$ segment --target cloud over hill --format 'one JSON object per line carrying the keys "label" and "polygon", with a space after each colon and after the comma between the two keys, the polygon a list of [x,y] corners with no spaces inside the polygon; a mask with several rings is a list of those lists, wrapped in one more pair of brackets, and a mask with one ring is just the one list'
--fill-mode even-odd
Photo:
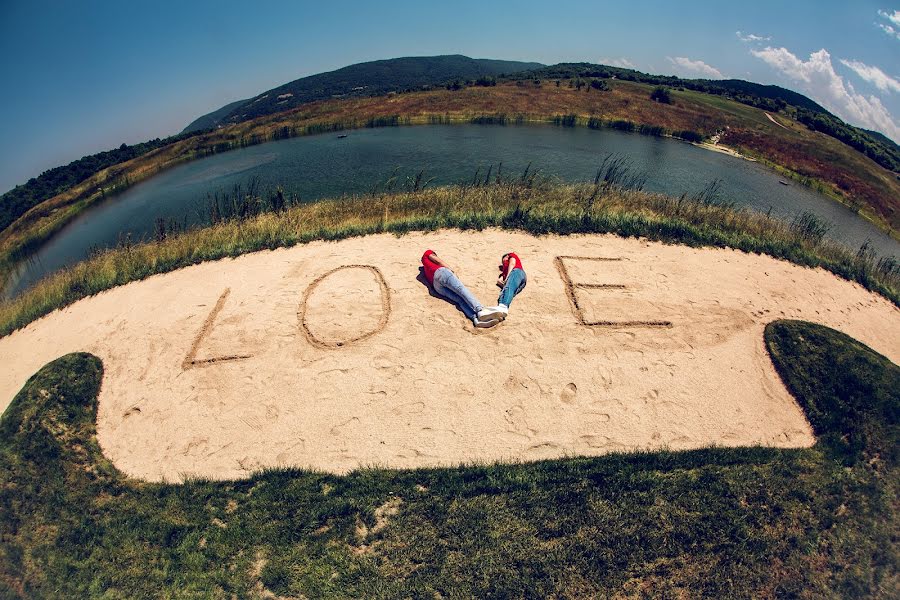
{"label": "cloud over hill", "polygon": [[[804,61],[785,48],[768,46],[760,50],[752,49],[749,53],[765,62],[785,76],[798,83],[805,93],[842,118],[862,126],[880,131],[895,141],[900,142],[900,130],[894,118],[878,97],[872,95],[866,96],[858,92],[835,71],[828,51],[824,48],[811,54],[808,60]],[[878,81],[878,75],[861,63],[853,63],[861,66],[860,70],[873,80]],[[886,75],[878,70],[886,78],[882,82],[887,88],[891,86]],[[848,64],[847,66],[863,76],[857,69]]]}

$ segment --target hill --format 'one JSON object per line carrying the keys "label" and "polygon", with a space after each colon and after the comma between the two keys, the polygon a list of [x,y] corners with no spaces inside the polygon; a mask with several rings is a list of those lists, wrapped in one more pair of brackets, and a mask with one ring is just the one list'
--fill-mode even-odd
{"label": "hill", "polygon": [[515,74],[516,78],[558,79],[585,78],[612,78],[650,84],[684,88],[719,95],[725,95],[746,104],[777,111],[789,105],[818,112],[827,113],[826,109],[802,94],[774,85],[764,85],[737,79],[719,80],[697,79],[685,79],[674,76],[647,74],[636,70],[591,63],[562,63]]}
{"label": "hill", "polygon": [[354,64],[337,70],[301,78],[264,92],[248,100],[232,103],[199,118],[186,127],[183,133],[249,120],[264,115],[285,111],[310,102],[334,98],[379,96],[387,93],[421,89],[443,85],[454,80],[471,80],[544,67],[541,63],[468,58],[459,54],[427,57],[405,57]]}
{"label": "hill", "polygon": [[[330,98],[210,130],[182,134],[132,153],[130,147],[85,158],[97,163],[91,170],[83,160],[47,173],[0,197],[0,214],[10,225],[0,231],[0,283],[9,273],[11,262],[25,256],[92,204],[166,168],[215,153],[277,139],[361,127],[439,123],[517,123],[534,122],[616,128],[653,135],[667,135],[695,141],[717,136],[720,144],[758,160],[787,176],[842,202],[894,234],[900,227],[900,179],[896,175],[900,161],[896,146],[845,123],[804,97],[776,86],[652,76],[624,69],[579,63],[545,67],[498,76],[453,79],[442,85],[405,93]],[[652,91],[663,79],[671,90],[671,105],[651,101]],[[481,61],[494,70],[523,63]],[[778,114],[778,125],[763,113]],[[595,72],[608,74],[607,78],[589,76]],[[397,63],[400,59],[370,64]],[[787,104],[788,99],[806,106]]]}
{"label": "hill", "polygon": [[900,148],[884,135],[847,124],[818,104],[802,94],[774,85],[764,85],[737,79],[721,80],[695,79],[683,79],[675,76],[653,75],[630,69],[587,63],[562,63],[514,74],[513,79],[556,79],[595,78],[614,79],[685,89],[728,98],[738,102],[773,112],[784,112],[814,131],[819,131],[837,139],[865,155],[892,172],[900,172]]}
{"label": "hill", "polygon": [[247,100],[240,100],[228,104],[221,108],[198,118],[188,125],[181,133],[183,134],[195,132],[213,128],[225,117],[233,110],[249,101]]}
{"label": "hill", "polygon": [[785,112],[808,127],[835,138],[871,158],[890,171],[900,172],[900,148],[883,135],[847,124],[820,105],[802,94],[774,85],[764,85],[738,79],[717,80],[680,78],[675,76],[647,74],[636,70],[591,63],[561,63],[549,66],[536,63],[471,58],[460,55],[427,57],[408,57],[360,63],[329,72],[302,78],[267,91],[249,100],[232,103],[196,119],[181,134],[247,121],[266,115],[282,112],[319,100],[379,96],[392,92],[415,91],[446,84],[454,81],[469,82],[499,77],[509,80],[528,80],[592,78],[613,79],[685,89],[721,96],[768,111]]}
{"label": "hill", "polygon": [[[722,97],[773,112],[781,112],[805,125],[810,130],[819,131],[848,145],[894,173],[900,171],[900,149],[883,135],[848,125],[802,94],[772,85],[763,85],[740,80],[705,80],[646,74],[635,70],[589,63],[563,63],[547,67],[539,63],[470,58],[459,55],[397,58],[356,64],[333,71],[299,79],[270,90],[250,99],[230,103],[217,110],[196,119],[178,136],[86,156],[65,166],[54,168],[0,196],[0,232],[39,203],[73,188],[104,169],[201,132],[228,124],[242,123],[258,117],[287,111],[301,105],[324,100],[350,100],[383,96],[389,93],[432,88],[456,81],[493,83],[497,79],[521,83],[528,80],[599,78],[669,86]],[[626,114],[624,118],[637,122],[636,115]],[[559,113],[568,107],[558,106]]]}
{"label": "hill", "polygon": [[900,154],[900,146],[892,140],[883,134],[879,132],[862,128],[856,128],[886,145],[889,148]]}

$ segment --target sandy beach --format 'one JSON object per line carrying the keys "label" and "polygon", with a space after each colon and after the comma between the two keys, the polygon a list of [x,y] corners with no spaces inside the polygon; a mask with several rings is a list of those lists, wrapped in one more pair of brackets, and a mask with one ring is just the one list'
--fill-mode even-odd
{"label": "sandy beach", "polygon": [[[89,351],[103,360],[105,370],[98,411],[98,437],[105,454],[127,475],[148,480],[179,481],[186,477],[237,478],[264,467],[297,466],[341,473],[366,465],[407,468],[489,461],[520,461],[641,449],[755,445],[802,448],[815,442],[809,424],[773,369],[761,336],[766,323],[779,318],[805,319],[839,329],[900,363],[900,312],[890,302],[832,274],[734,250],[698,249],[610,236],[542,236],[492,230],[368,237],[315,243],[198,265],[117,288],[78,302],[0,340],[0,409],[4,409],[30,376],[48,362],[71,351]],[[432,295],[419,276],[419,258],[426,247],[437,251],[486,305],[497,302],[496,267],[502,252],[517,251],[528,273],[528,286],[514,301],[508,321],[490,330],[476,330],[453,305]]]}

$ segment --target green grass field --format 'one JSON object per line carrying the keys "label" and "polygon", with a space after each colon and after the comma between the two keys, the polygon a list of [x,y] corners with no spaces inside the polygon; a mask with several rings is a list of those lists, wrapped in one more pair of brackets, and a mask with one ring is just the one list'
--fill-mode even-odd
{"label": "green grass field", "polygon": [[0,419],[0,596],[36,598],[93,598],[411,597],[706,597],[893,598],[900,592],[898,536],[898,417],[900,413],[900,367],[833,329],[787,320],[768,325],[765,337],[777,369],[810,419],[819,442],[804,450],[746,448],[628,454],[516,464],[405,471],[363,469],[342,477],[295,470],[270,471],[234,482],[191,481],[180,486],[128,480],[104,458],[95,438],[96,400],[103,372],[101,362],[89,354],[71,354],[54,361],[32,377]]}

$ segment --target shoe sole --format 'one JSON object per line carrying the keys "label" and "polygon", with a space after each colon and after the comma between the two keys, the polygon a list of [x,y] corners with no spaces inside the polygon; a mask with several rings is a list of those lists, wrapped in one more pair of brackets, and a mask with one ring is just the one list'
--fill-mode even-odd
{"label": "shoe sole", "polygon": [[489,328],[494,326],[501,322],[499,319],[493,319],[489,320],[479,320],[473,324],[478,328]]}
{"label": "shoe sole", "polygon": [[479,315],[478,319],[483,321],[498,320],[503,320],[507,316],[503,312],[498,310],[493,310],[495,311],[490,311],[483,315]]}

